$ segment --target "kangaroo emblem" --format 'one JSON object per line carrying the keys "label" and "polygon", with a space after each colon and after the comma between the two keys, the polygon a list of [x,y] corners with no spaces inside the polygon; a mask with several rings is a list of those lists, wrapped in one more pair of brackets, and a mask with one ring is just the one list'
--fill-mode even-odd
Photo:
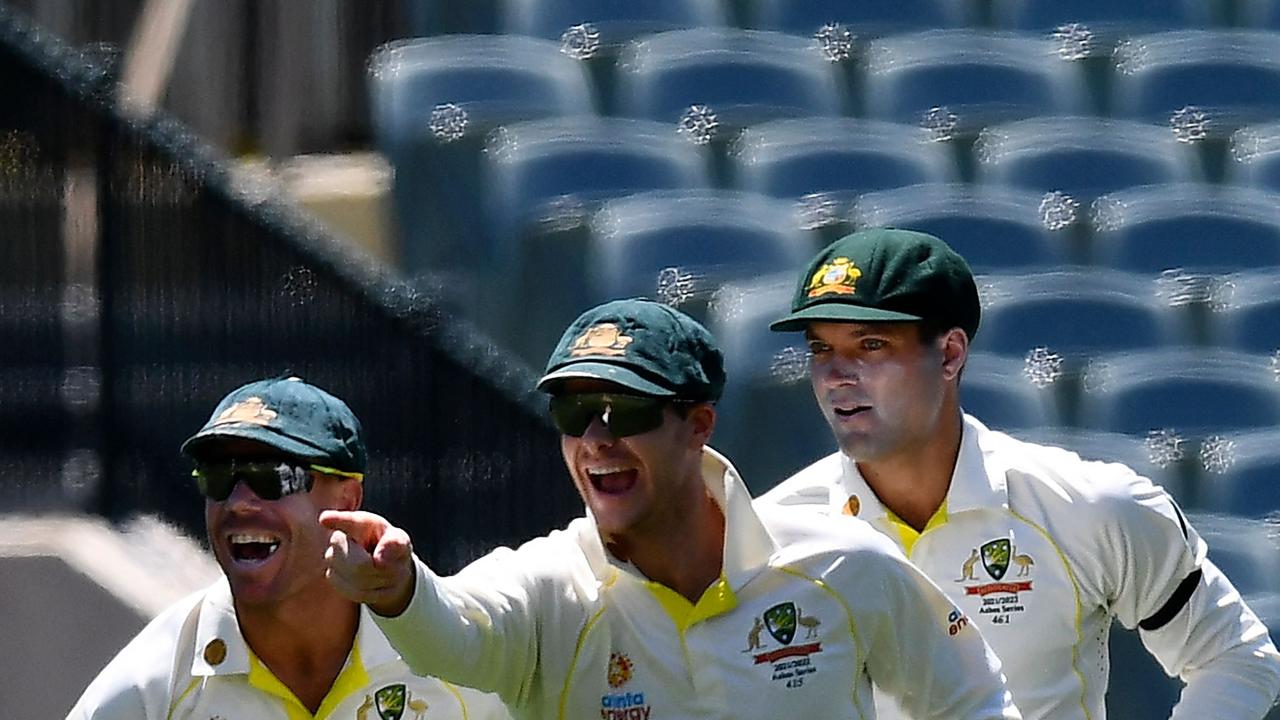
{"label": "kangaroo emblem", "polygon": [[802,609],[797,606],[797,623],[806,629],[805,639],[815,638],[817,635],[817,628],[821,625],[821,621],[817,617],[803,615]]}
{"label": "kangaroo emblem", "polygon": [[356,709],[356,716],[357,720],[368,720],[369,714],[373,708],[374,704],[372,696],[367,694],[362,704]]}
{"label": "kangaroo emblem", "polygon": [[755,617],[752,629],[749,632],[747,637],[748,641],[748,648],[742,652],[750,652],[750,651],[763,648],[760,637],[762,631],[764,627],[763,623],[759,617]]}
{"label": "kangaroo emblem", "polygon": [[407,704],[410,710],[414,712],[415,720],[421,720],[424,716],[429,706],[427,702],[420,698],[412,698]]}
{"label": "kangaroo emblem", "polygon": [[1031,567],[1035,566],[1035,561],[1031,556],[1024,554],[1018,554],[1016,546],[1013,548],[1011,561],[1020,568],[1016,576],[1020,577],[1029,576]]}
{"label": "kangaroo emblem", "polygon": [[977,580],[975,572],[975,567],[980,558],[977,548],[973,549],[969,558],[962,564],[962,577],[955,582],[963,582],[967,580]]}

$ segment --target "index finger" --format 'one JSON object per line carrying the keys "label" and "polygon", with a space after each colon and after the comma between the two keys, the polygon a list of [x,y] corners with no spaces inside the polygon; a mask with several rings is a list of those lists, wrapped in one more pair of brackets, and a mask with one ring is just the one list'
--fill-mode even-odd
{"label": "index finger", "polygon": [[349,511],[325,510],[320,514],[319,519],[320,524],[328,529],[343,532],[358,544],[367,550],[372,550],[390,526],[390,523],[380,516],[366,511]]}

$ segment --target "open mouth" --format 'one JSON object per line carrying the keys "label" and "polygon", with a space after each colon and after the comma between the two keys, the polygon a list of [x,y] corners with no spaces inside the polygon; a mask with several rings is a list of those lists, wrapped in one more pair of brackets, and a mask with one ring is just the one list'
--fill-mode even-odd
{"label": "open mouth", "polygon": [[833,411],[838,417],[845,418],[849,418],[871,409],[869,406],[847,406],[845,407],[833,407]]}
{"label": "open mouth", "polygon": [[228,540],[231,556],[236,562],[253,563],[263,562],[272,556],[280,546],[279,539],[269,535],[254,533],[233,533],[228,536]]}
{"label": "open mouth", "polygon": [[587,473],[593,488],[598,492],[605,494],[623,494],[634,486],[638,478],[638,471],[632,468],[618,467],[599,467],[587,469]]}

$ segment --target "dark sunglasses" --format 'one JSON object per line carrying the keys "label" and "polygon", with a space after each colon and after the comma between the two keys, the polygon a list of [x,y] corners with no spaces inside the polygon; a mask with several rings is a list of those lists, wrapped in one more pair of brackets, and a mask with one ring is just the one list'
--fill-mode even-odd
{"label": "dark sunglasses", "polygon": [[257,461],[239,462],[232,460],[224,463],[198,463],[194,472],[199,490],[206,497],[215,501],[223,501],[227,499],[238,482],[244,482],[262,500],[277,500],[287,495],[310,491],[314,484],[314,476],[312,468],[283,461]]}
{"label": "dark sunglasses", "polygon": [[612,437],[619,438],[645,433],[660,427],[664,420],[664,407],[672,401],[659,398],[603,393],[552,395],[549,404],[550,414],[557,429],[563,434],[574,437],[581,437],[594,419],[598,417]]}

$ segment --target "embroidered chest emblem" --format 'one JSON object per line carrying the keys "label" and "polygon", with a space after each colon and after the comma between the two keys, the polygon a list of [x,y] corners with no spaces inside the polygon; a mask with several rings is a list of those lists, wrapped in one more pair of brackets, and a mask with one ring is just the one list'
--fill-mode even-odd
{"label": "embroidered chest emblem", "polygon": [[[817,672],[817,665],[812,656],[824,652],[819,638],[822,621],[818,616],[804,613],[802,607],[793,602],[783,602],[770,607],[763,613],[754,617],[752,627],[746,632],[747,648],[741,652],[750,654],[754,665],[769,665],[772,669],[771,680],[781,683],[790,688],[802,687],[805,676]],[[770,643],[763,634],[765,630],[774,642]]]}
{"label": "embroidered chest emblem", "polygon": [[970,554],[961,564],[961,573],[955,582],[964,584],[965,596],[976,596],[981,600],[977,615],[996,625],[1010,624],[1015,616],[1026,611],[1023,595],[1034,590],[1032,576],[1036,562],[1030,554],[1019,552],[1013,538],[1006,537],[993,539],[976,548],[971,548]]}

